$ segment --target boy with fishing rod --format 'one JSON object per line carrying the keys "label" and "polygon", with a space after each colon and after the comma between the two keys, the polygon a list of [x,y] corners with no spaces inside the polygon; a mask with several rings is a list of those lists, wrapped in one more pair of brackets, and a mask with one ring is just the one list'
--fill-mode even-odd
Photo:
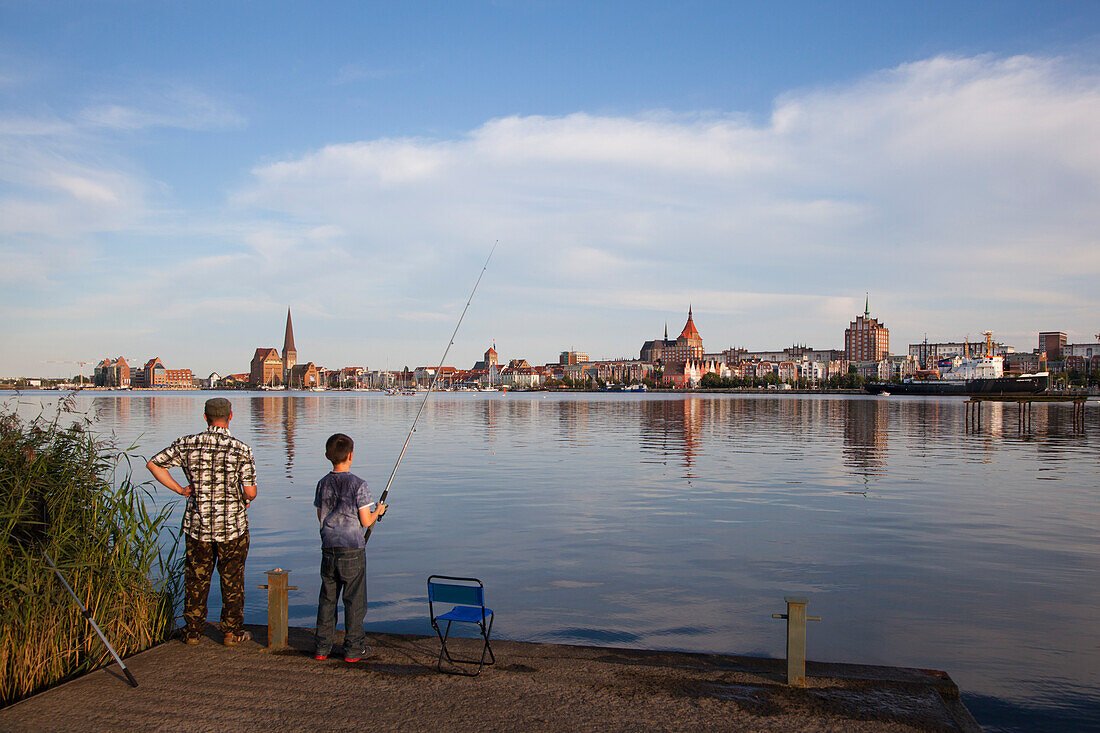
{"label": "boy with fishing rod", "polygon": [[315,637],[315,658],[320,661],[328,658],[333,644],[339,599],[343,595],[345,628],[344,657],[347,663],[357,663],[365,652],[365,636],[363,626],[367,605],[365,541],[362,530],[370,527],[386,513],[386,505],[373,502],[367,482],[350,472],[354,454],[354,442],[349,436],[337,432],[326,441],[325,456],[333,465],[332,471],[320,480],[316,489],[314,504],[316,508],[322,542],[321,580]]}
{"label": "boy with fishing rod", "polygon": [[[326,444],[326,455],[333,464],[333,471],[319,483],[315,500],[323,538],[322,585],[319,596],[317,626],[315,637],[315,659],[326,660],[331,650],[335,629],[337,596],[342,587],[345,603],[345,661],[359,662],[365,637],[362,626],[366,610],[365,566],[365,545],[370,537],[375,523],[385,514],[387,497],[428,399],[436,384],[448,354],[497,245],[495,242],[472,290],[410,428],[393,469],[377,503],[372,502],[366,482],[350,473],[354,444],[351,438],[339,433],[330,437]],[[325,509],[325,500],[335,503],[338,493],[345,506],[339,530],[334,529],[330,534],[341,538],[331,548],[325,538],[325,526],[330,515]],[[360,538],[354,522],[355,516],[367,532]],[[342,586],[337,574],[347,577]]]}

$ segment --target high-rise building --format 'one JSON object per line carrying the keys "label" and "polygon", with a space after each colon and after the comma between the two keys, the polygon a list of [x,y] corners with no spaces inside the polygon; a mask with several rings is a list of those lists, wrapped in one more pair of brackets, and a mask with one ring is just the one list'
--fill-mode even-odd
{"label": "high-rise building", "polygon": [[569,351],[564,351],[560,353],[559,360],[559,364],[564,365],[573,365],[581,363],[585,363],[589,361],[589,354],[585,352]]}
{"label": "high-rise building", "polygon": [[1038,335],[1039,344],[1038,349],[1040,353],[1045,352],[1049,361],[1058,361],[1062,359],[1068,341],[1066,333],[1062,332],[1040,332]]}
{"label": "high-rise building", "polygon": [[865,312],[854,320],[845,331],[845,358],[849,361],[880,361],[889,354],[889,331],[887,327],[869,314],[869,295],[865,304]]}
{"label": "high-rise building", "polygon": [[288,308],[283,348],[281,356],[282,360],[282,380],[284,384],[289,384],[288,376],[291,370],[297,363],[297,354],[294,342],[290,308]]}

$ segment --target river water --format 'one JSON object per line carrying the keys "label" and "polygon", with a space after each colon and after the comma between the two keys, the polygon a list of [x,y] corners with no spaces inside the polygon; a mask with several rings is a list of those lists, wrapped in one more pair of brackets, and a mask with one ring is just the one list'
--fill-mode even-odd
{"label": "river water", "polygon": [[[961,686],[967,706],[989,730],[1084,730],[1100,728],[1100,418],[1097,403],[1088,404],[1083,432],[1073,425],[1070,405],[1035,405],[1030,433],[1019,430],[1016,405],[987,404],[980,431],[966,431],[962,399],[783,395],[478,394],[446,393],[431,396],[390,495],[391,511],[369,542],[369,630],[428,634],[425,579],[431,573],[481,577],[497,615],[493,636],[521,640],[784,657],[783,596],[807,595],[809,613],[823,618],[809,627],[809,659],[944,669]],[[319,541],[312,502],[316,481],[328,471],[322,444],[337,430],[356,439],[354,471],[381,491],[421,400],[366,393],[234,393],[232,432],[254,447],[260,496],[252,507],[246,621],[265,624],[264,569],[291,569],[291,625],[313,626],[318,585]],[[180,435],[202,429],[202,402],[213,393],[79,393],[75,407],[145,457]],[[51,409],[56,394],[9,396],[24,415]],[[211,618],[220,608],[216,586],[211,596]],[[176,497],[161,487],[158,502]]]}

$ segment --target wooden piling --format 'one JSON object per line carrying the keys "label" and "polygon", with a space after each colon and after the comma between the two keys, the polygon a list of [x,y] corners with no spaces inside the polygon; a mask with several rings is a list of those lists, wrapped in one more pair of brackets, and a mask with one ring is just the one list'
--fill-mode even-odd
{"label": "wooden piling", "polygon": [[279,650],[287,647],[288,633],[288,590],[297,590],[297,586],[288,586],[289,571],[278,568],[266,572],[268,583],[257,587],[268,591],[268,650]]}

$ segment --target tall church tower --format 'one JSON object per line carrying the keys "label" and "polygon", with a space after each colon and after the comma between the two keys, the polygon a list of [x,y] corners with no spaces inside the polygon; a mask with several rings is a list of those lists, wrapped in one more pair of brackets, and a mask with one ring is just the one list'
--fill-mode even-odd
{"label": "tall church tower", "polygon": [[291,370],[297,363],[297,354],[294,342],[293,332],[290,308],[288,306],[288,310],[282,355],[283,369],[283,384],[289,386],[287,382]]}

